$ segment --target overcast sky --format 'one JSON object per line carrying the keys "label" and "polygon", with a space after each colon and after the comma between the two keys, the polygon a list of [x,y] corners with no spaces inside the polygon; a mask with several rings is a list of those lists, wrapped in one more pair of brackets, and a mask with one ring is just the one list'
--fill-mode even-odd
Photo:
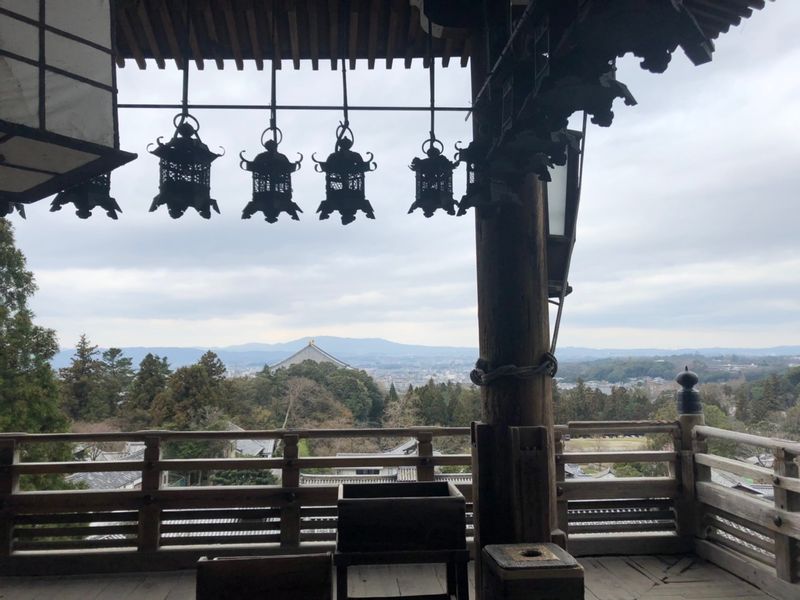
{"label": "overcast sky", "polygon": [[[305,211],[299,223],[285,218],[273,226],[256,217],[242,222],[240,214],[250,195],[250,177],[238,167],[238,152],[254,157],[268,115],[258,111],[196,111],[202,139],[213,149],[222,145],[227,153],[212,166],[212,192],[223,212],[207,222],[193,212],[174,222],[163,208],[147,213],[158,183],[157,160],[144,149],[159,136],[172,136],[172,110],[121,110],[121,146],[140,158],[112,174],[112,193],[125,212],[116,223],[99,212],[85,222],[68,209],[49,214],[46,201],[29,207],[27,222],[13,216],[17,238],[41,287],[33,303],[39,322],[57,330],[62,347],[72,347],[82,331],[101,346],[156,345],[217,346],[249,342],[277,342],[305,336],[383,337],[404,343],[477,346],[474,217],[405,215],[414,195],[414,176],[407,166],[429,131],[425,113],[351,113],[356,151],[373,151],[379,170],[367,175],[366,190],[378,219],[362,219],[344,228],[336,218],[319,222],[314,213],[323,196],[323,176],[313,171],[312,152],[323,158],[332,150],[339,112],[282,112],[277,117],[285,137],[280,149],[293,159],[298,151],[306,157],[294,179],[295,199]],[[719,40],[713,63],[694,68],[679,50],[665,75],[653,75],[639,69],[636,60],[621,60],[618,76],[640,102],[635,108],[616,104],[614,125],[607,129],[592,126],[588,133],[581,213],[570,279],[575,291],[567,301],[558,345],[604,347],[768,346],[800,343],[800,248],[798,194],[800,183],[800,36],[800,2],[772,3]],[[364,62],[348,78],[351,104],[427,104],[427,76],[418,63],[413,69],[367,70]],[[270,76],[248,64],[241,73],[230,62],[222,73],[209,61],[204,72],[191,71],[191,102],[267,103]],[[323,62],[319,71],[284,69],[279,75],[279,103],[341,103],[340,75]],[[118,73],[121,102],[178,102],[181,78],[172,64],[161,72],[151,63],[143,73],[132,62]],[[463,106],[469,101],[468,71],[455,64],[437,72],[437,103]],[[470,141],[470,126],[460,114],[439,115],[436,132],[450,150],[457,140]],[[463,166],[455,176],[457,198],[464,192]]]}

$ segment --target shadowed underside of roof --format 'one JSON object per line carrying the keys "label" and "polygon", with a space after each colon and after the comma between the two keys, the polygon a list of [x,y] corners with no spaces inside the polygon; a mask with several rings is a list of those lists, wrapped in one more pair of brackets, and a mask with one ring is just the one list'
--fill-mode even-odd
{"label": "shadowed underside of roof", "polygon": [[[426,33],[421,26],[419,9],[407,0],[273,0],[250,0],[145,0],[116,0],[116,63],[123,67],[126,59],[133,59],[140,68],[145,68],[145,59],[154,59],[160,69],[170,60],[181,66],[186,55],[201,69],[211,60],[221,69],[225,60],[233,60],[238,69],[242,69],[245,61],[254,60],[258,70],[274,56],[279,61],[289,61],[298,70],[302,60],[309,60],[315,70],[321,62],[329,61],[333,67],[340,58],[348,58],[353,69],[357,59],[365,59],[370,70],[380,58],[390,68],[399,61],[408,69],[415,58],[424,60],[427,46]],[[715,39],[765,5],[765,0],[684,0],[683,4],[694,16],[706,37]],[[447,28],[442,37],[433,39],[433,54],[442,59],[443,67],[455,63],[466,66],[471,50],[467,29]],[[187,3],[192,26],[186,49]],[[521,11],[525,2],[515,2]],[[468,0],[461,0],[464,6],[471,4]]]}

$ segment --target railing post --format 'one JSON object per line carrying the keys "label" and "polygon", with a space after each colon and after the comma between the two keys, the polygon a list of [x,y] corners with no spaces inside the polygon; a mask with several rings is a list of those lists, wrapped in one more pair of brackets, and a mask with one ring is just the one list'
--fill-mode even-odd
{"label": "railing post", "polygon": [[14,439],[0,441],[0,556],[8,556],[12,553],[13,545],[14,514],[7,504],[11,496],[18,491],[19,477],[13,472],[13,467],[19,460],[19,449]]}
{"label": "railing post", "polygon": [[138,542],[138,551],[153,552],[158,550],[160,542],[161,507],[155,497],[161,486],[161,470],[159,464],[161,457],[161,439],[157,436],[147,436],[145,440],[144,463],[142,471],[141,491],[143,492],[143,504],[139,511]]}
{"label": "railing post", "polygon": [[568,541],[568,502],[565,498],[563,484],[566,478],[565,462],[563,456],[565,449],[562,429],[556,428],[555,435],[555,449],[556,457],[555,470],[556,488],[557,528],[552,535],[552,541],[567,551]]}
{"label": "railing post", "polygon": [[[780,487],[781,478],[786,477],[796,478],[800,476],[800,472],[797,461],[798,455],[792,453],[783,448],[777,448],[774,452],[774,478],[773,483],[775,507],[785,511],[800,512],[800,493],[789,491]],[[788,535],[775,532],[775,548],[776,574],[780,579],[795,583],[798,579],[798,569],[800,569],[800,541]],[[776,526],[781,527],[781,516],[776,516],[774,521]]]}
{"label": "railing post", "polygon": [[299,486],[300,471],[297,460],[299,456],[299,436],[295,434],[288,434],[283,437],[284,461],[282,472],[282,486],[287,495],[286,503],[281,509],[280,541],[282,547],[299,547],[301,526],[300,511],[300,505],[296,490]]}
{"label": "railing post", "polygon": [[417,481],[434,481],[434,466],[432,462],[433,454],[432,433],[429,431],[417,432],[417,447],[418,455],[421,459],[420,464],[417,468]]}
{"label": "railing post", "polygon": [[679,463],[676,467],[674,475],[679,482],[679,495],[676,501],[676,525],[678,534],[692,544],[695,536],[703,537],[702,516],[696,500],[695,484],[697,480],[710,480],[710,470],[694,462],[694,453],[708,451],[705,442],[693,438],[693,427],[705,424],[704,416],[699,392],[693,388],[699,381],[698,376],[687,368],[676,377],[676,382],[683,388],[676,393],[680,437],[674,437],[675,449]]}

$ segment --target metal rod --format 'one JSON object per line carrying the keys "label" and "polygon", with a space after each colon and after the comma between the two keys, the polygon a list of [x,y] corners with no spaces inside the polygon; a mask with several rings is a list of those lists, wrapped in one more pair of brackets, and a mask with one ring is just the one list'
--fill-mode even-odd
{"label": "metal rod", "polygon": [[430,104],[430,137],[431,141],[435,140],[435,72],[434,67],[435,63],[435,59],[432,52],[432,29],[433,25],[431,19],[428,17],[427,55],[428,53],[429,67]]}
{"label": "metal rod", "polygon": [[[375,105],[348,105],[348,111],[383,111],[406,112],[427,112],[431,110],[431,106],[397,106]],[[189,104],[187,108],[202,110],[269,110],[273,107],[268,104]],[[275,110],[320,111],[343,111],[343,105],[275,105]],[[171,109],[182,108],[182,104],[156,103],[119,103],[117,107],[123,109]],[[467,106],[437,106],[433,110],[443,112],[468,112],[472,108]]]}

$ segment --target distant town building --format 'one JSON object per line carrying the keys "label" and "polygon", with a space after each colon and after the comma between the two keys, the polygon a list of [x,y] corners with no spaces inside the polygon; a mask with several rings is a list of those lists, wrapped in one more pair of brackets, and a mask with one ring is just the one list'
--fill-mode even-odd
{"label": "distant town building", "polygon": [[318,363],[330,363],[342,368],[352,368],[348,364],[336,358],[318,347],[312,338],[306,347],[280,362],[271,367],[272,370],[277,370],[283,368],[287,368],[293,365],[301,363],[308,360]]}

